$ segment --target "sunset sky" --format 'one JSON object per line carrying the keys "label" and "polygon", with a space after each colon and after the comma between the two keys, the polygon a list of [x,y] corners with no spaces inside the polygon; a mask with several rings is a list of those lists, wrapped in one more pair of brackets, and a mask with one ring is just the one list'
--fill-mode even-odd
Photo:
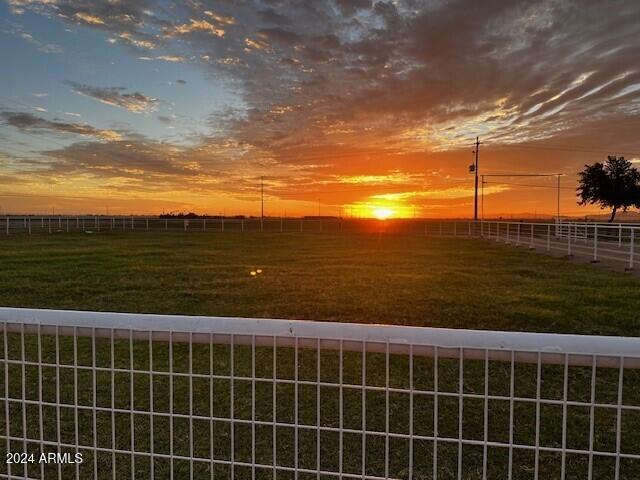
{"label": "sunset sky", "polygon": [[[86,0],[0,0],[0,206],[2,213],[158,213],[164,210],[256,215],[260,213],[260,177],[264,175],[266,215],[298,215],[370,215],[376,209],[389,209],[393,216],[468,217],[473,214],[472,142],[480,136],[480,173],[562,173],[562,214],[583,215],[600,211],[575,205],[576,172],[584,165],[617,153],[640,163],[640,2],[571,1],[321,0],[164,1]],[[492,178],[485,186],[485,216],[555,214],[554,178]]]}

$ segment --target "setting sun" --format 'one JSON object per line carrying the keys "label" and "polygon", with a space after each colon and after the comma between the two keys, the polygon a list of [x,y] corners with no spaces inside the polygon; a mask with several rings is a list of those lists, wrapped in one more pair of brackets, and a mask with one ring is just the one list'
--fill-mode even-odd
{"label": "setting sun", "polygon": [[393,214],[393,210],[386,208],[379,207],[373,209],[373,213],[376,219],[383,220],[389,218],[394,215]]}

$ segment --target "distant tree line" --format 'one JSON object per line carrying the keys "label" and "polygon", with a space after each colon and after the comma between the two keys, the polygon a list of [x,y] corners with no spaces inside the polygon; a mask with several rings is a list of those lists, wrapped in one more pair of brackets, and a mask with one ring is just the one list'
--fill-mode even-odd
{"label": "distant tree line", "polygon": [[584,169],[579,173],[579,185],[577,191],[580,199],[578,205],[597,204],[603,209],[611,209],[611,214],[608,221],[613,222],[618,211],[626,212],[631,207],[640,208],[640,172],[633,166],[632,162],[623,157],[609,156],[605,162],[597,162],[591,165],[585,165]]}
{"label": "distant tree line", "polygon": [[243,215],[235,215],[231,216],[219,215],[203,215],[192,212],[184,213],[186,212],[172,212],[170,213],[164,213],[158,216],[159,218],[174,219],[218,219],[225,218],[238,219],[253,218]]}
{"label": "distant tree line", "polygon": [[[242,219],[261,218],[258,216],[234,215],[233,216],[217,215],[207,215],[197,214],[193,212],[171,212],[169,213],[163,213],[159,215],[159,218],[165,219],[220,219],[224,218],[231,219]],[[323,215],[319,216],[315,215],[301,217],[308,220],[337,219],[342,217],[327,215]],[[266,216],[265,216],[265,218],[271,218]]]}

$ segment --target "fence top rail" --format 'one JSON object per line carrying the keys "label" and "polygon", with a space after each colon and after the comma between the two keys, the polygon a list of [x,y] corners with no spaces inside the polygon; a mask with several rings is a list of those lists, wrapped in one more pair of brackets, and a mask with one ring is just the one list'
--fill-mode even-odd
{"label": "fence top rail", "polygon": [[558,223],[522,221],[512,220],[479,220],[480,223],[505,225],[540,226],[548,226],[561,228],[562,227],[585,227],[593,230],[594,227],[603,228],[615,229],[616,231],[620,229],[625,230],[640,230],[640,225],[636,224],[614,223],[613,224],[596,222],[562,222]]}
{"label": "fence top rail", "polygon": [[406,346],[431,346],[445,349],[516,352],[531,352],[561,356],[569,355],[578,356],[640,359],[640,337],[625,337],[500,331],[456,329],[294,320],[143,314],[0,307],[0,322],[23,326],[45,326],[116,330],[144,332],[167,332],[176,333],[237,336],[272,337],[292,339],[318,340]]}

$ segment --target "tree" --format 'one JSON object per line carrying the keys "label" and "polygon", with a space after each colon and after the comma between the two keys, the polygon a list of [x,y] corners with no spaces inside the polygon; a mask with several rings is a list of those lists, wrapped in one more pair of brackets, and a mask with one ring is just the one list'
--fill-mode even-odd
{"label": "tree", "polygon": [[598,204],[603,209],[609,207],[612,211],[608,222],[613,222],[618,210],[626,211],[630,206],[640,206],[640,172],[633,166],[631,162],[623,157],[609,156],[605,163],[597,162],[591,165],[586,165],[583,171],[579,173],[579,186],[577,190],[580,198],[579,205]]}

